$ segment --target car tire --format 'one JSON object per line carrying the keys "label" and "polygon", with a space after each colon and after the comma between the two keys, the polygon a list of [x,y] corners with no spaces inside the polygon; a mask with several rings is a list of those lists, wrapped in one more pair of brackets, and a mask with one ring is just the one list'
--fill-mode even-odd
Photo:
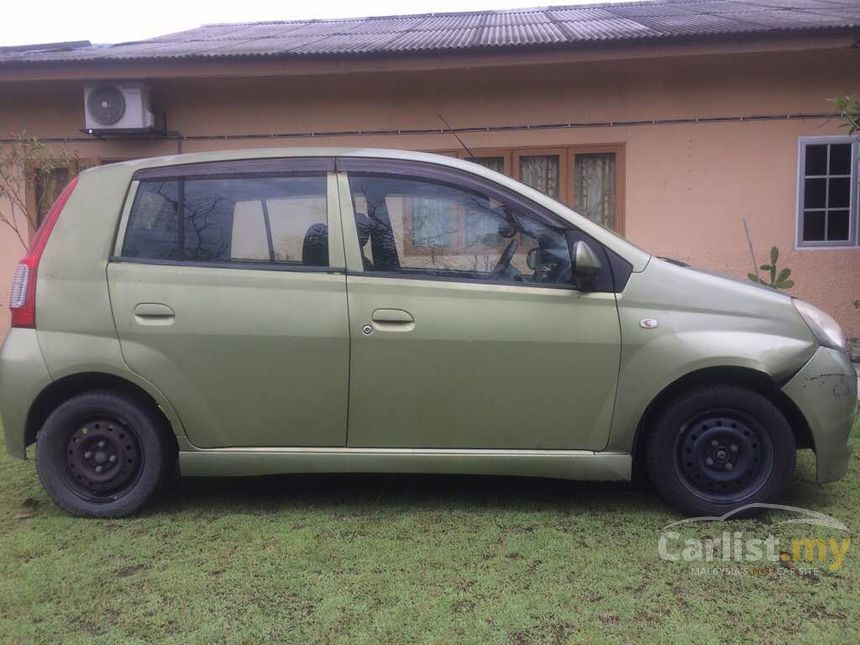
{"label": "car tire", "polygon": [[71,514],[86,517],[114,518],[133,514],[153,498],[170,480],[175,471],[176,457],[175,440],[155,407],[134,396],[114,391],[95,391],[73,397],[56,408],[45,421],[36,438],[36,466],[42,485],[57,504]]}
{"label": "car tire", "polygon": [[665,500],[685,513],[696,515],[720,516],[734,511],[741,515],[752,515],[761,509],[751,505],[773,502],[780,497],[793,477],[796,457],[795,437],[785,417],[771,401],[757,392],[738,386],[721,385],[701,387],[675,398],[662,407],[650,425],[646,448],[647,471],[652,482]]}

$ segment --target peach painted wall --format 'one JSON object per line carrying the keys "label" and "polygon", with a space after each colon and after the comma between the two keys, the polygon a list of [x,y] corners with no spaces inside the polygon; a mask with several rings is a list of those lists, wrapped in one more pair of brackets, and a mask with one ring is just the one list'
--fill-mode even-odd
{"label": "peach painted wall", "polygon": [[[440,128],[439,112],[455,127],[486,127],[551,123],[629,121],[830,112],[829,97],[860,91],[860,50],[842,48],[800,52],[778,52],[526,65],[437,71],[335,74],[313,77],[151,80],[156,100],[167,112],[170,127],[188,137],[355,130]],[[792,268],[797,285],[791,292],[820,306],[836,317],[851,336],[860,336],[860,314],[851,304],[860,297],[860,249],[794,249],[798,137],[843,134],[839,121],[830,118],[800,119],[775,118],[767,120],[483,132],[461,135],[470,148],[518,148],[623,143],[626,157],[626,236],[649,251],[743,277],[751,265],[741,218],[748,220],[760,264],[771,244],[781,247],[783,264]],[[64,146],[84,158],[116,159],[227,148],[314,145],[341,145],[443,151],[459,148],[450,133],[417,135],[322,136],[295,138],[167,141],[73,141]],[[39,136],[80,138],[83,119],[80,81],[0,83],[0,134],[25,129]],[[4,299],[17,251],[4,234],[0,236],[0,298]],[[5,329],[7,312],[0,313],[0,329]]]}
{"label": "peach painted wall", "polygon": [[[10,285],[17,262],[25,252],[23,245],[17,234],[5,224],[0,223],[0,338],[4,337],[9,324],[8,298]],[[15,220],[17,229],[25,240],[29,239],[30,234],[29,225],[22,213],[16,215]],[[9,201],[0,198],[0,205],[5,217],[11,219],[12,210]]]}

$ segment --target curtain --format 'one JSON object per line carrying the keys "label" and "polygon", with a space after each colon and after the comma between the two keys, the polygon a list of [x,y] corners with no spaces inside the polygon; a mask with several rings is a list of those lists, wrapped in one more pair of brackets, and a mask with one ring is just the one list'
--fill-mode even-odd
{"label": "curtain", "polygon": [[489,169],[500,173],[504,173],[504,157],[498,156],[500,157],[465,157],[466,160],[477,164]]}
{"label": "curtain", "polygon": [[519,161],[520,181],[525,184],[555,199],[559,198],[560,160],[558,155],[520,156]]}
{"label": "curtain", "polygon": [[598,153],[596,154],[576,154],[575,159],[575,209],[581,214],[607,228],[613,229],[615,225],[615,153]]}

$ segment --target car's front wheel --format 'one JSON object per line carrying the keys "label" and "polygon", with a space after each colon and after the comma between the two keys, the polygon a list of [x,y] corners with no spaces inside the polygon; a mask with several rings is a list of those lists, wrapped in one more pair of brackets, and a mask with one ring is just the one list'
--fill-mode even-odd
{"label": "car's front wheel", "polygon": [[701,387],[675,398],[660,410],[649,429],[646,458],[649,476],[659,492],[667,501],[685,512],[697,515],[719,515],[751,504],[773,502],[784,492],[794,473],[796,448],[794,436],[788,422],[776,406],[764,396],[746,388],[725,385]]}
{"label": "car's front wheel", "polygon": [[176,457],[175,447],[162,420],[153,407],[135,397],[112,391],[97,391],[76,396],[63,403],[48,417],[36,438],[36,465],[42,484],[57,504],[73,515],[95,517],[122,517],[133,513],[150,500],[172,476]]}

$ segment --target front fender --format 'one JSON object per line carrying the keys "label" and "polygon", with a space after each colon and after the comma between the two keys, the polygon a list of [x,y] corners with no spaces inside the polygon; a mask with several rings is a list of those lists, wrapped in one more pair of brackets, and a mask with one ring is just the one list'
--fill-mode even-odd
{"label": "front fender", "polygon": [[[785,342],[791,340],[759,334],[726,334],[713,332],[684,334],[658,340],[634,351],[626,362],[622,359],[623,367],[619,376],[619,393],[607,450],[616,451],[628,451],[632,449],[636,431],[649,405],[667,388],[688,375],[710,368],[742,368],[765,375],[778,383],[788,377],[814,353],[815,347],[809,348],[805,343]],[[755,355],[746,352],[755,347]]]}
{"label": "front fender", "polygon": [[[618,298],[622,337],[622,348],[617,399],[607,451],[632,451],[639,424],[650,404],[668,387],[685,376],[709,368],[740,368],[764,374],[779,386],[792,377],[816,352],[818,344],[787,296],[768,290],[652,260],[644,273],[632,275],[625,293]],[[657,321],[657,325],[641,323],[645,319]]]}

